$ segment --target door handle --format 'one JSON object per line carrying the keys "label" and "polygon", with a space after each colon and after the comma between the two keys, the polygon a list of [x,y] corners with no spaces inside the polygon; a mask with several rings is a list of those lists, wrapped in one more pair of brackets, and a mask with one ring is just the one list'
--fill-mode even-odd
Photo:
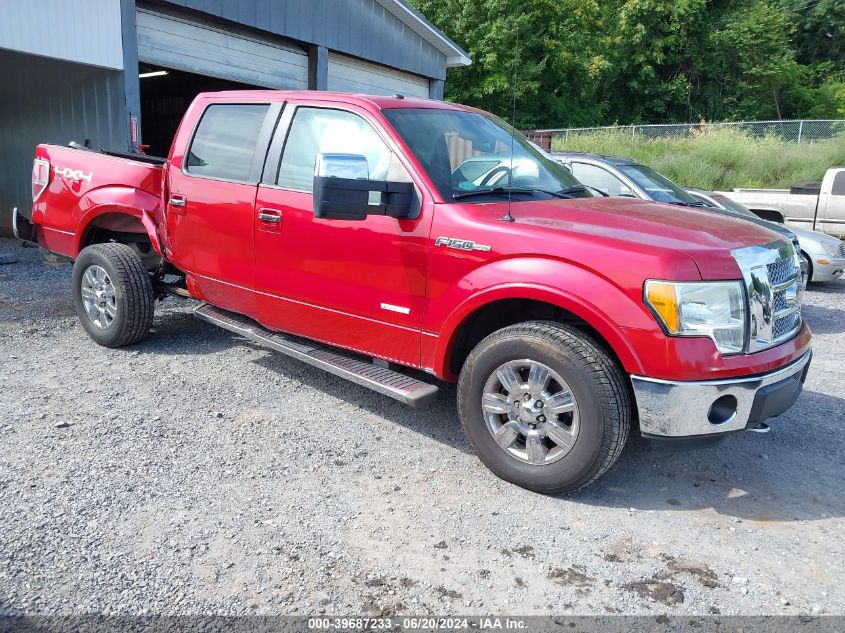
{"label": "door handle", "polygon": [[258,219],[263,222],[274,224],[280,224],[282,217],[281,211],[273,209],[265,208],[260,208],[258,214]]}
{"label": "door handle", "polygon": [[185,209],[187,201],[186,196],[179,194],[171,194],[168,200],[168,204],[171,208],[174,214],[181,215],[185,213]]}

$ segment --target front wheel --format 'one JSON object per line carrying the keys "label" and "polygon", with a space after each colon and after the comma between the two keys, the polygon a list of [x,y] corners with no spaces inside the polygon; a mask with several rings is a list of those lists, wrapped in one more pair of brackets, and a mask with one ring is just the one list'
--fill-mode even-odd
{"label": "front wheel", "polygon": [[479,343],[469,356],[461,372],[458,389],[458,408],[464,431],[481,460],[496,474],[507,481],[534,491],[548,494],[571,492],[585,486],[605,473],[617,461],[627,439],[631,421],[631,403],[623,373],[604,350],[591,338],[573,327],[561,323],[533,321],[510,326],[492,334]]}
{"label": "front wheel", "polygon": [[806,287],[812,280],[812,263],[806,254],[800,251],[800,257],[803,264],[802,278],[803,286]]}
{"label": "front wheel", "polygon": [[74,263],[73,274],[73,288],[74,302],[81,324],[92,339],[100,345],[113,348],[135,343],[145,337],[152,325],[155,299],[150,277],[139,255],[129,246],[115,243],[94,244],[82,250]]}

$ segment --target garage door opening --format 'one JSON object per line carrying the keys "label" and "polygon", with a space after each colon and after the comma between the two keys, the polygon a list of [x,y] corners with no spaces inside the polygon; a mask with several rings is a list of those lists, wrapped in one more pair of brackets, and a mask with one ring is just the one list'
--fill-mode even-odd
{"label": "garage door opening", "polygon": [[254,89],[258,86],[145,64],[139,64],[139,73],[141,112],[141,135],[146,154],[155,156],[166,157],[179,124],[186,110],[198,93],[212,91]]}

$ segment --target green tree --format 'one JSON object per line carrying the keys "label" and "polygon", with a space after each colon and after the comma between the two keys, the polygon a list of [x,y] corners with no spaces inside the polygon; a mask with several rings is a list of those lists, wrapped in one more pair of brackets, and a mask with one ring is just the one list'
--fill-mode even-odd
{"label": "green tree", "polygon": [[835,0],[409,0],[469,53],[473,60],[471,67],[449,70],[446,86],[446,98],[480,107],[509,119],[516,98],[516,127],[554,127],[706,120],[817,116],[836,117],[845,109],[845,1]]}
{"label": "green tree", "polygon": [[415,6],[467,51],[474,61],[470,67],[449,70],[445,98],[484,108],[509,120],[516,99],[516,127],[532,127],[561,122],[587,125],[608,115],[609,101],[597,95],[599,87],[610,79],[610,65],[595,41],[602,36],[603,10],[598,0],[414,0]]}
{"label": "green tree", "polygon": [[777,5],[784,11],[795,28],[792,43],[796,51],[796,60],[803,65],[811,66],[828,63],[828,68],[841,70],[845,56],[845,3],[841,0],[778,0]]}
{"label": "green tree", "polygon": [[785,13],[777,7],[763,2],[752,2],[724,14],[718,26],[708,37],[708,48],[711,52],[707,59],[715,83],[721,77],[722,97],[721,111],[712,113],[729,118],[781,118],[795,114],[783,108],[784,94],[791,92],[802,80],[803,68],[795,61],[795,53],[790,44],[790,37],[793,30]]}
{"label": "green tree", "polygon": [[707,4],[705,0],[626,0],[622,2],[603,3],[605,15],[603,27],[612,36],[604,54],[612,68],[612,110],[620,122],[685,121],[695,114],[691,99],[696,70],[691,62],[693,53],[702,34]]}

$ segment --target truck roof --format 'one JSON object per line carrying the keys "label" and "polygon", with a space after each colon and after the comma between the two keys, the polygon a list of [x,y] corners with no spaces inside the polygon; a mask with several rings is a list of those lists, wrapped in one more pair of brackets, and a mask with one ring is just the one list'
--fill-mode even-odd
{"label": "truck roof", "polygon": [[365,106],[374,106],[379,109],[416,108],[475,111],[474,108],[438,100],[414,97],[407,97],[399,94],[390,96],[307,90],[237,90],[233,91],[205,92],[197,95],[197,99],[217,100],[255,102],[266,100],[268,93],[277,98],[304,99],[315,101],[336,102]]}
{"label": "truck roof", "polygon": [[578,157],[582,158],[586,158],[607,163],[613,165],[625,165],[642,164],[632,158],[608,155],[603,155],[595,153],[583,152],[566,151],[564,152],[552,152],[551,155],[557,158],[574,158]]}

